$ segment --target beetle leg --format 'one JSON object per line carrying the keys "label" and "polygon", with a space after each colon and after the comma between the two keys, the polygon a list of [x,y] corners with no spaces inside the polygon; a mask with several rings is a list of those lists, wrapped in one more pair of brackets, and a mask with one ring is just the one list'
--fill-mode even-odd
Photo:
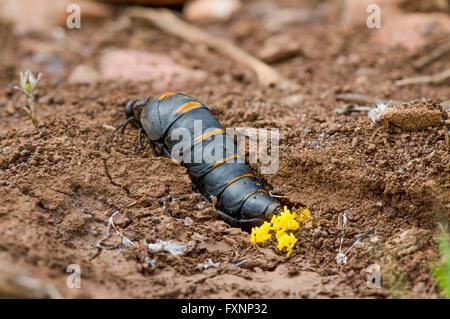
{"label": "beetle leg", "polygon": [[118,131],[120,128],[120,133],[123,134],[128,124],[131,122],[137,123],[139,126],[139,122],[137,118],[133,116],[131,117],[130,117],[122,124],[114,130],[114,132]]}
{"label": "beetle leg", "polygon": [[156,156],[161,156],[163,153],[163,145],[157,141],[151,141],[147,136],[148,141],[152,148],[152,149]]}
{"label": "beetle leg", "polygon": [[138,150],[139,152],[142,148],[142,143],[141,139],[142,129],[143,131],[142,127],[139,127],[138,132]]}
{"label": "beetle leg", "polygon": [[154,146],[154,142],[153,144],[149,138],[148,139],[149,143],[151,146],[152,150],[156,156],[160,156],[161,155],[160,152],[159,153],[155,145]]}

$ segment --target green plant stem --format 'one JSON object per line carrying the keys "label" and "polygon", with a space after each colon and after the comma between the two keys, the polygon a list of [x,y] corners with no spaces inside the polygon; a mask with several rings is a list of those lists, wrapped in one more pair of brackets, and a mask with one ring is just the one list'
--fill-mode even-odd
{"label": "green plant stem", "polygon": [[27,94],[27,98],[28,106],[31,112],[31,117],[33,124],[36,127],[34,128],[38,128],[38,124],[36,112],[34,105],[34,98],[32,94],[28,95]]}
{"label": "green plant stem", "polygon": [[438,247],[440,255],[440,259],[432,265],[432,270],[433,274],[438,285],[442,293],[446,298],[450,299],[450,234],[443,230],[438,237]]}

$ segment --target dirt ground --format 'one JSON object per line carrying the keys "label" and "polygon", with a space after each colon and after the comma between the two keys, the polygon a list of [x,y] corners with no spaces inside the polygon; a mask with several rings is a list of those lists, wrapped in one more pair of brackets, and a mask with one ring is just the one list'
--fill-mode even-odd
{"label": "dirt ground", "polygon": [[[0,22],[0,263],[25,270],[31,277],[56,288],[64,298],[379,298],[397,297],[438,298],[439,294],[430,271],[430,263],[438,256],[434,240],[438,218],[448,219],[450,208],[450,143],[448,114],[450,94],[449,81],[425,85],[396,86],[395,80],[440,72],[450,67],[450,53],[418,70],[412,64],[433,49],[447,34],[440,32],[428,32],[425,37],[426,44],[413,49],[386,45],[372,39],[372,28],[344,26],[337,1],[246,1],[231,21],[199,24],[206,32],[226,38],[255,56],[260,56],[265,43],[275,37],[286,36],[301,49],[296,55],[271,64],[276,70],[299,85],[298,91],[288,91],[260,86],[251,71],[202,45],[193,45],[171,36],[142,21],[132,21],[131,25],[119,28],[116,23],[119,12],[112,17],[85,21],[81,29],[65,30],[64,36],[46,33],[15,33],[11,24]],[[155,156],[148,144],[137,152],[137,130],[130,128],[122,135],[111,130],[125,120],[123,105],[131,99],[154,96],[169,91],[182,91],[204,102],[225,127],[280,128],[280,166],[276,174],[258,176],[290,208],[308,207],[313,214],[314,224],[298,231],[299,241],[289,259],[278,252],[273,241],[256,246],[250,245],[249,234],[218,219],[216,210],[195,191],[186,170],[167,158]],[[371,122],[366,112],[338,113],[346,104],[338,95],[356,93],[387,101],[416,101],[401,107],[422,107],[442,112],[442,125],[410,131]],[[101,69],[114,67],[114,62],[105,62],[105,55],[120,49],[135,50],[165,57],[196,74],[195,81],[178,81],[179,77],[127,81]],[[44,73],[38,91],[39,129],[34,128],[30,119],[18,108],[25,100],[11,87],[19,82],[19,72],[27,69]],[[80,64],[87,65],[101,75],[84,85],[67,79]],[[149,251],[148,244],[168,240],[188,246],[183,254],[174,256],[165,251]],[[69,264],[78,264],[81,270],[81,289],[69,289],[66,284]],[[381,288],[370,289],[367,284],[367,267],[378,263],[381,271]],[[275,13],[287,8],[303,17],[287,21]],[[123,248],[123,238],[107,227],[110,217],[117,212],[112,219],[117,230],[133,243]],[[336,262],[342,238],[342,252],[349,250],[346,264]],[[206,267],[209,260],[219,265]]]}

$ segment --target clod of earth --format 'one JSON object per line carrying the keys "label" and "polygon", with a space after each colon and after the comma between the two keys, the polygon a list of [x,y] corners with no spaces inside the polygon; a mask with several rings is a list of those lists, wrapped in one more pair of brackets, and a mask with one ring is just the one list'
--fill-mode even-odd
{"label": "clod of earth", "polygon": [[411,228],[402,232],[386,243],[386,250],[395,256],[403,256],[411,254],[421,249],[425,246],[430,243],[432,235],[431,231],[424,229],[415,228]]}
{"label": "clod of earth", "polygon": [[386,124],[390,123],[407,131],[417,131],[422,130],[428,127],[440,126],[442,124],[445,115],[441,108],[439,103],[408,103],[389,107],[383,112],[382,117]]}

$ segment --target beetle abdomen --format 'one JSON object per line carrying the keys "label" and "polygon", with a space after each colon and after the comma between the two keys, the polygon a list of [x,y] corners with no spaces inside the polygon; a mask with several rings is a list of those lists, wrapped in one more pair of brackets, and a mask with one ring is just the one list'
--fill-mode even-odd
{"label": "beetle abdomen", "polygon": [[[161,147],[168,156],[178,159],[188,170],[194,182],[204,194],[210,197],[217,196],[217,207],[221,216],[230,223],[252,226],[260,224],[266,220],[281,207],[255,179],[250,169],[239,155],[235,144],[226,133],[223,127],[205,105],[188,95],[175,93],[169,93],[154,98],[146,104],[141,113],[140,118],[141,124],[151,141]],[[181,140],[187,136],[189,140]]]}

